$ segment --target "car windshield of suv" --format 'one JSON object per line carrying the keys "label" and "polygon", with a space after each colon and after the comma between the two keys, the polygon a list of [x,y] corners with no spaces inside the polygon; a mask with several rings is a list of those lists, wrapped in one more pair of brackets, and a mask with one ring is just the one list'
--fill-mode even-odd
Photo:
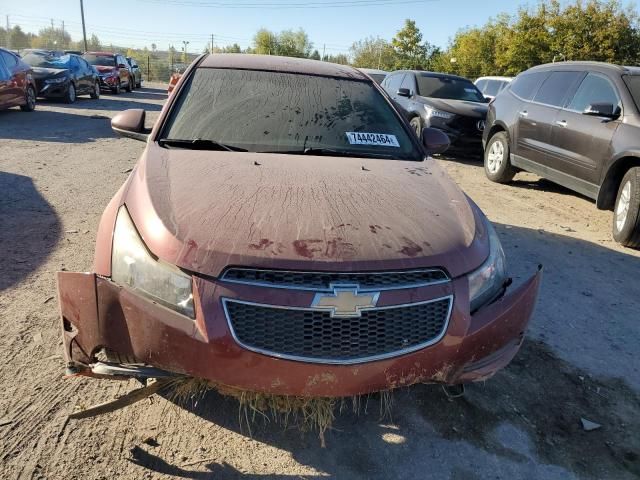
{"label": "car windshield of suv", "polygon": [[69,68],[70,55],[56,56],[46,53],[31,52],[23,57],[23,61],[33,67],[50,68]]}
{"label": "car windshield of suv", "polygon": [[82,56],[88,63],[92,65],[114,67],[115,65],[115,58],[110,55],[102,55],[86,54]]}
{"label": "car windshield of suv", "polygon": [[450,77],[435,76],[423,74],[417,74],[417,88],[420,96],[442,99],[461,100],[483,103],[486,103],[484,96],[472,82],[462,79]]}
{"label": "car windshield of suv", "polygon": [[632,96],[637,108],[640,109],[640,75],[624,75],[623,79],[629,90]]}
{"label": "car windshield of suv", "polygon": [[370,82],[311,75],[249,70],[198,68],[182,90],[161,136],[163,139],[194,140],[201,144],[212,142],[253,152],[288,153],[370,157],[421,161],[425,157],[390,105]]}

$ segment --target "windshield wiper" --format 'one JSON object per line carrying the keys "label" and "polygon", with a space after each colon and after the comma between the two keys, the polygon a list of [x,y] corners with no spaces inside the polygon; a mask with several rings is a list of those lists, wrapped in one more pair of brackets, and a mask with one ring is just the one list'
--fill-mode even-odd
{"label": "windshield wiper", "polygon": [[157,140],[160,146],[165,146],[196,150],[214,150],[238,152],[247,152],[248,150],[242,148],[221,143],[214,140],[196,138],[198,139],[174,139],[165,138]]}
{"label": "windshield wiper", "polygon": [[394,156],[387,154],[381,154],[366,152],[351,152],[343,151],[327,148],[318,148],[306,147],[308,148],[297,150],[282,150],[259,152],[262,153],[284,154],[301,155],[326,156],[368,158],[375,158],[394,159]]}

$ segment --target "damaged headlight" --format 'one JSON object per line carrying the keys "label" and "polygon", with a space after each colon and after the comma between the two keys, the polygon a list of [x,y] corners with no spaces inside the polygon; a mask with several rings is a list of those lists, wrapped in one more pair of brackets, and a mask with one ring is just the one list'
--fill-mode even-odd
{"label": "damaged headlight", "polygon": [[468,275],[470,300],[470,310],[473,312],[482,306],[498,297],[504,290],[507,279],[507,275],[506,258],[499,238],[494,228],[489,221],[485,219],[485,223],[488,234],[490,252],[488,258],[481,267]]}
{"label": "damaged headlight", "polygon": [[149,252],[140,237],[125,207],[121,207],[118,213],[114,233],[112,252],[112,281],[118,284],[132,288],[163,305],[191,318],[195,318],[194,311],[191,277],[175,266],[163,262],[154,258]]}

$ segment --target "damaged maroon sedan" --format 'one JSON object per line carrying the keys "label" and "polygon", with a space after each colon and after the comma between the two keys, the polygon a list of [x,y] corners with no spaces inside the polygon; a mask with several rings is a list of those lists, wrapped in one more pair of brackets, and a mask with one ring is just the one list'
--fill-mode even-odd
{"label": "damaged maroon sedan", "polygon": [[268,56],[223,54],[201,56],[185,73],[152,130],[146,130],[144,110],[126,110],[112,120],[114,131],[148,142],[136,167],[108,206],[100,222],[93,273],[58,273],[58,284],[67,371],[97,376],[162,377],[180,375],[203,379],[220,386],[267,394],[309,397],[345,397],[420,383],[455,385],[486,379],[508,364],[520,346],[537,297],[540,271],[519,287],[512,287],[498,235],[480,210],[428,155],[446,150],[449,141],[439,132],[425,129],[419,139],[380,88],[370,78],[351,67],[308,60]]}

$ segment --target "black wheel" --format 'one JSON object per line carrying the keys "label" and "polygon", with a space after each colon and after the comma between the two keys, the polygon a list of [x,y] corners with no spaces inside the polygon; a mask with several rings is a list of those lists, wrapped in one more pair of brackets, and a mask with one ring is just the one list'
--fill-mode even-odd
{"label": "black wheel", "polygon": [[93,99],[99,99],[100,97],[100,85],[98,81],[96,81],[94,85],[94,87],[91,93],[90,92],[90,97]]}
{"label": "black wheel", "polygon": [[22,111],[29,112],[34,110],[36,106],[36,94],[35,90],[32,86],[28,86],[27,90],[25,94],[25,104],[20,107]]}
{"label": "black wheel", "polygon": [[76,99],[76,91],[74,83],[70,83],[68,87],[67,91],[64,97],[64,102],[70,104],[74,103]]}
{"label": "black wheel", "polygon": [[488,141],[484,154],[484,167],[486,176],[493,182],[502,183],[507,183],[512,180],[516,172],[510,162],[508,137],[505,132],[498,132]]}
{"label": "black wheel", "polygon": [[633,167],[627,171],[620,184],[615,204],[612,229],[614,239],[621,244],[628,247],[636,248],[640,248],[640,167]]}
{"label": "black wheel", "polygon": [[417,117],[413,117],[410,121],[410,125],[418,137],[419,138],[420,138],[422,130],[422,121],[420,117],[416,116]]}
{"label": "black wheel", "polygon": [[141,88],[142,80],[140,80],[140,81],[136,83],[136,88]]}
{"label": "black wheel", "polygon": [[120,94],[121,90],[121,84],[119,80],[118,81],[115,87],[113,88],[112,89],[112,93],[117,94],[115,95]]}
{"label": "black wheel", "polygon": [[126,89],[127,92],[132,92],[133,90],[133,83],[130,75],[129,77]]}

